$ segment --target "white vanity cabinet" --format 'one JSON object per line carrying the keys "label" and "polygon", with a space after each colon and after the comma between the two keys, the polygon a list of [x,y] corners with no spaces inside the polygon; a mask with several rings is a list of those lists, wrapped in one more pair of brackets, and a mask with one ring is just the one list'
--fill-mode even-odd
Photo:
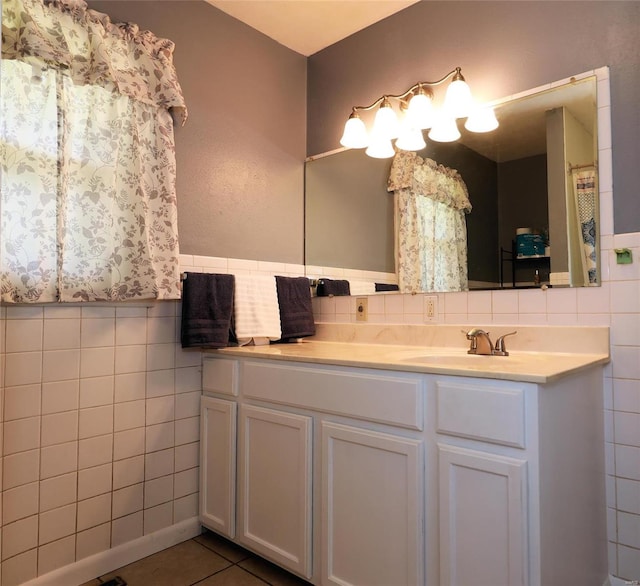
{"label": "white vanity cabinet", "polygon": [[438,586],[466,586],[470,584],[504,586],[562,586],[568,584],[603,584],[606,577],[605,517],[602,388],[602,371],[596,368],[544,385],[507,381],[454,377],[436,377],[434,387],[435,421],[437,434],[439,496],[438,500],[440,577]]}
{"label": "white vanity cabinet", "polygon": [[[316,584],[401,586],[424,583],[424,464],[423,443],[424,379],[421,375],[249,359],[231,360],[205,356],[204,365],[203,423],[211,401],[228,403],[227,394],[238,406],[236,535],[223,531],[211,512],[211,501],[202,496],[200,520],[205,525]],[[221,468],[217,458],[208,463],[208,454],[218,454],[212,446],[223,433],[211,423],[202,425],[202,495],[214,494],[205,484],[215,482],[215,471]],[[217,481],[228,484],[221,475]]]}
{"label": "white vanity cabinet", "polygon": [[[602,369],[588,368],[546,384],[340,366],[255,357],[210,355],[204,357],[201,496],[201,523],[318,585],[399,586],[563,586],[570,583],[602,585],[607,574],[603,454]],[[231,440],[238,408],[237,446]]]}

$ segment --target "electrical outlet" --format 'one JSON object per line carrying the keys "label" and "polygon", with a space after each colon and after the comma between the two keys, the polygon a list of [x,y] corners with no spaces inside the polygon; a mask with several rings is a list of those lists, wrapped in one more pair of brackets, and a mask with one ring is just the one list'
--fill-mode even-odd
{"label": "electrical outlet", "polygon": [[437,321],[437,296],[425,296],[424,301],[424,322],[432,322]]}
{"label": "electrical outlet", "polygon": [[356,321],[368,321],[368,299],[365,297],[356,297]]}

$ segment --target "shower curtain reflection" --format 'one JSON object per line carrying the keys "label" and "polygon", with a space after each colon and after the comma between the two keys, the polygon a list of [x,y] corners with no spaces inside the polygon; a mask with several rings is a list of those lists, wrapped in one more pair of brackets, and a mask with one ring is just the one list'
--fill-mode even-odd
{"label": "shower curtain reflection", "polygon": [[576,273],[581,285],[592,285],[597,284],[597,234],[598,230],[597,211],[598,200],[597,195],[597,174],[595,169],[573,170],[572,172],[574,201],[575,205],[575,220],[577,224],[577,231],[582,253],[580,260],[580,266],[576,267]]}

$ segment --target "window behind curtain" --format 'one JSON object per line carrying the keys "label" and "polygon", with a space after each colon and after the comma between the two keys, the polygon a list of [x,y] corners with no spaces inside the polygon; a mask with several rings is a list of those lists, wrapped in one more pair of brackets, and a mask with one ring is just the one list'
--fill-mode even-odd
{"label": "window behind curtain", "polygon": [[[83,69],[80,76],[61,51],[58,64],[33,56],[41,30],[32,40],[21,38],[9,48],[4,37],[0,92],[1,233],[0,264],[1,300],[7,302],[109,301],[152,298],[169,299],[180,297],[173,122],[166,104],[153,102],[146,93],[135,97],[136,83],[119,90],[126,84],[100,76],[99,84]],[[71,60],[80,60],[82,67],[87,58],[107,54],[112,47],[116,59],[112,64],[127,76],[127,85],[136,72],[141,78],[140,88],[149,83],[149,73],[158,75],[158,71],[144,72],[144,64],[136,63],[140,71],[121,59],[132,31],[128,25],[125,36],[102,15],[97,19],[75,5],[66,12],[26,0],[8,0],[12,4],[35,11],[28,23],[40,20],[45,33],[60,29],[77,41],[77,27],[91,25],[106,36],[96,52],[96,31],[85,35],[86,58],[75,46]],[[130,57],[133,62],[139,57],[134,51]],[[23,51],[14,49],[22,43]]]}

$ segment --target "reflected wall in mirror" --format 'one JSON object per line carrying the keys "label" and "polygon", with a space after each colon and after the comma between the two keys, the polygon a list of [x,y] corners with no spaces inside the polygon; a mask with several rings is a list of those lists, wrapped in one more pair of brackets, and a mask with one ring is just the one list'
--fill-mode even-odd
{"label": "reflected wall in mirror", "polygon": [[[496,130],[485,134],[470,133],[459,123],[462,138],[454,143],[437,143],[427,139],[427,147],[416,154],[458,171],[466,184],[473,209],[466,217],[467,229],[469,289],[480,289],[537,286],[548,283],[554,286],[579,286],[599,284],[598,262],[597,127],[596,76],[584,74],[575,78],[492,103],[501,126]],[[305,183],[305,265],[395,273],[394,195],[386,190],[392,159],[371,159],[361,150],[342,150],[307,159]],[[541,235],[546,246],[545,254],[519,255],[516,249],[516,233],[519,228],[529,228]]]}

